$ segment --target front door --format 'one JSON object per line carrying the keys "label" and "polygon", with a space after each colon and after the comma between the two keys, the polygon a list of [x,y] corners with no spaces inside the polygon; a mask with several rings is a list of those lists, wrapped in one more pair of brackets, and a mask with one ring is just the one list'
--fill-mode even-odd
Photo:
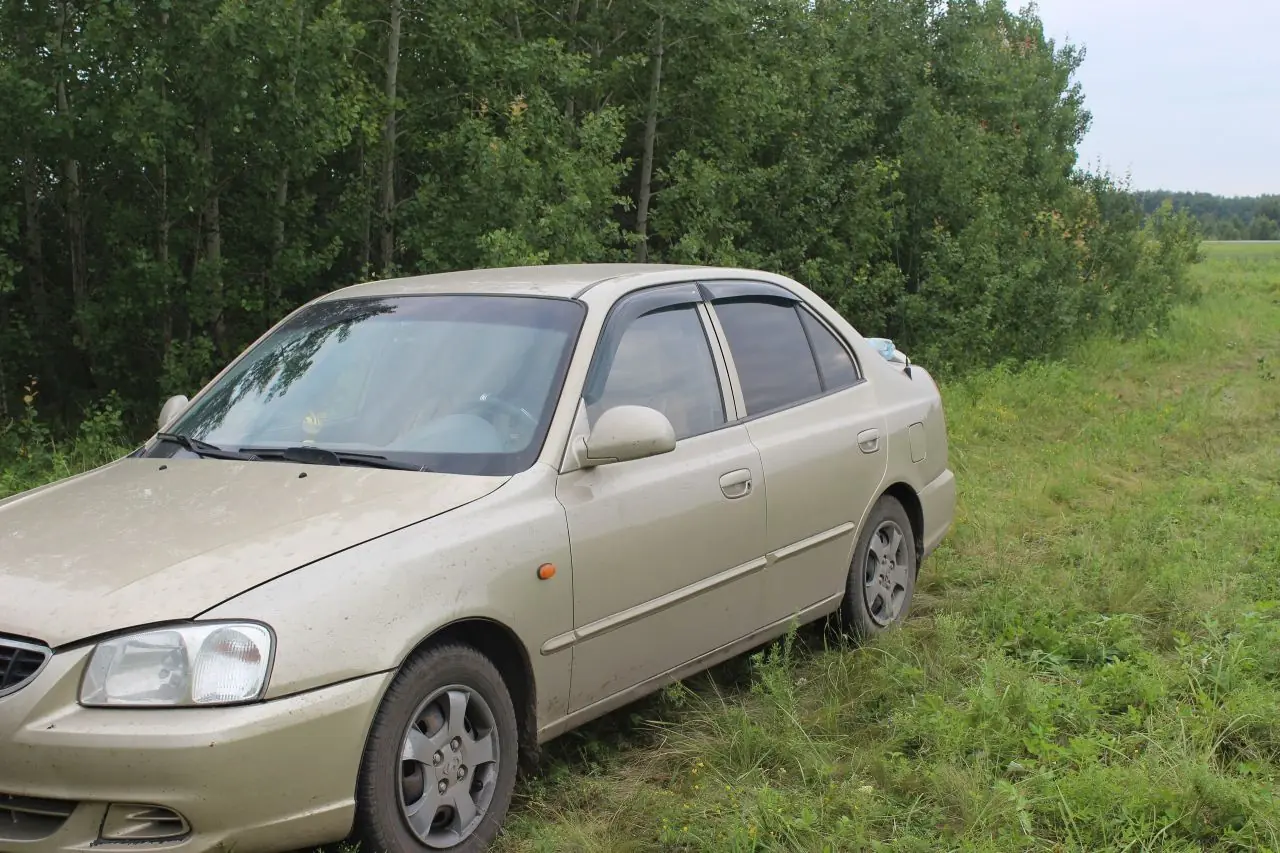
{"label": "front door", "polygon": [[708,337],[707,313],[694,286],[678,286],[639,293],[616,306],[604,331],[583,396],[589,421],[614,405],[646,405],[669,417],[678,437],[675,451],[654,457],[569,472],[561,476],[557,493],[567,513],[573,560],[574,623],[571,713],[668,671],[742,637],[761,625],[760,579],[764,565],[765,495],[761,459],[743,424],[727,425],[735,419],[723,361]]}

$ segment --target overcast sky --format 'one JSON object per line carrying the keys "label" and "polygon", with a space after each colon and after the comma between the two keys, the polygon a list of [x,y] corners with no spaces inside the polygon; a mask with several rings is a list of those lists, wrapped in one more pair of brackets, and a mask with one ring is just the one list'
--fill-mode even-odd
{"label": "overcast sky", "polygon": [[[1227,195],[1280,194],[1280,0],[1038,0],[1047,35],[1061,45],[1065,40],[1084,46],[1088,54],[1078,76],[1094,123],[1081,148],[1082,160],[1089,165],[1099,163],[1119,174],[1131,172],[1135,189],[1202,190]],[[1010,0],[1009,7],[1023,7],[1023,0]]]}

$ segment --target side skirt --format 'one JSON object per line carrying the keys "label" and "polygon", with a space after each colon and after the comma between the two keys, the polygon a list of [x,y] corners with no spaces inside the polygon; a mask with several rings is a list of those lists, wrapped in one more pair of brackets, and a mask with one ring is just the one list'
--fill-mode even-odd
{"label": "side skirt", "polygon": [[542,744],[589,721],[650,694],[670,684],[700,672],[785,634],[794,621],[803,625],[829,615],[837,610],[844,595],[843,591],[808,607],[797,613],[766,626],[726,645],[569,714],[538,730],[538,743]]}

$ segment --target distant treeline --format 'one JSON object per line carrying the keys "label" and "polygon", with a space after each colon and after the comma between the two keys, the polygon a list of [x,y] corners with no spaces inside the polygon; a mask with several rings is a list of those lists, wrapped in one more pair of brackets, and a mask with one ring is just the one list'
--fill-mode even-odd
{"label": "distant treeline", "polygon": [[1136,193],[1146,213],[1153,213],[1166,200],[1172,201],[1174,209],[1186,211],[1199,222],[1205,238],[1212,240],[1280,240],[1280,195],[1268,195],[1256,197],[1224,197],[1206,193],[1176,192],[1157,190]]}

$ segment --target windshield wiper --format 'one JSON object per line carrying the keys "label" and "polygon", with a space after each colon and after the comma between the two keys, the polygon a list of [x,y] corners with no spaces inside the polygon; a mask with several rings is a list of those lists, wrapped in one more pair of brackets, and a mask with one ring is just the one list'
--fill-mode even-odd
{"label": "windshield wiper", "polygon": [[386,469],[422,472],[424,468],[419,465],[393,460],[377,454],[336,450],[310,445],[293,447],[279,448],[242,448],[241,452],[265,460],[275,459],[306,464],[335,465],[350,465]]}
{"label": "windshield wiper", "polygon": [[157,439],[177,444],[183,448],[203,458],[244,461],[258,461],[257,456],[229,449],[225,449],[218,446],[184,434],[164,432],[163,431],[156,434]]}

